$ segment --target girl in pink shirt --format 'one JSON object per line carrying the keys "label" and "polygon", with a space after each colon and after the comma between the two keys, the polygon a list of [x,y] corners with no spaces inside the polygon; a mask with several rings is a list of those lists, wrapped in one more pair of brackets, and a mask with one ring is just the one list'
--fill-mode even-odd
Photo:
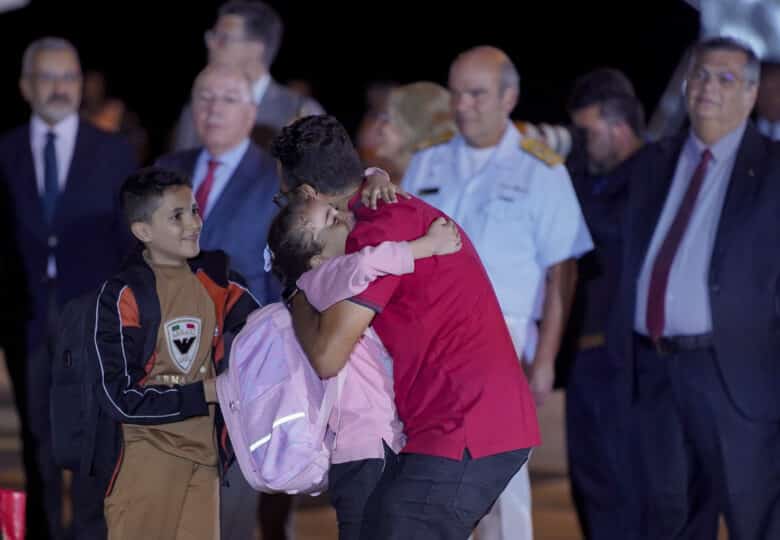
{"label": "girl in pink shirt", "polygon": [[[452,253],[461,248],[457,227],[441,218],[432,223],[426,235],[411,242],[388,242],[345,256],[345,242],[353,224],[352,214],[340,212],[325,203],[315,199],[293,202],[282,210],[271,225],[268,242],[271,255],[271,268],[285,286],[288,300],[300,290],[317,310],[323,311],[332,305],[362,292],[371,281],[386,274],[403,274],[414,271],[414,259]],[[345,368],[346,376],[342,392],[330,418],[329,426],[336,434],[329,472],[329,496],[338,516],[340,540],[359,539],[364,506],[381,475],[386,457],[394,457],[404,445],[403,427],[397,416],[394,400],[391,359],[376,333],[369,327],[355,347]]]}

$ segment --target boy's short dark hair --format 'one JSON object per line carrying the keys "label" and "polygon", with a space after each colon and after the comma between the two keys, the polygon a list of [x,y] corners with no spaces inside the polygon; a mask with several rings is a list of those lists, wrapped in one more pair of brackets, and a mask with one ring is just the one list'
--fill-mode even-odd
{"label": "boy's short dark hair", "polygon": [[172,187],[179,186],[192,187],[189,177],[172,170],[158,167],[148,167],[140,169],[131,175],[123,182],[120,192],[120,202],[122,211],[129,225],[141,221],[149,221],[155,210],[159,207],[160,199],[166,190]]}
{"label": "boy's short dark hair", "polygon": [[321,193],[328,195],[342,194],[351,188],[357,188],[363,180],[363,164],[345,129],[332,115],[315,115],[301,118],[283,129],[273,141],[271,147],[271,153],[281,164],[285,180],[289,189],[293,190],[303,184],[308,184]]}
{"label": "boy's short dark hair", "polygon": [[302,220],[301,213],[306,203],[305,199],[293,198],[290,204],[281,209],[270,225],[268,237],[268,247],[271,251],[272,255],[271,269],[286,290],[293,289],[299,277],[311,268],[311,259],[322,252],[323,248],[314,238],[312,233],[302,227]]}

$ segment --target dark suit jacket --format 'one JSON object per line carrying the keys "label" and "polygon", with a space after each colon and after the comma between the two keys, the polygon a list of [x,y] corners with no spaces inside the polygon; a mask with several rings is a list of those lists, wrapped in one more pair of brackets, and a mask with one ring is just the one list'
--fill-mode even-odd
{"label": "dark suit jacket", "polygon": [[[277,209],[273,202],[273,196],[280,190],[274,159],[251,142],[241,161],[205,220],[201,236],[201,248],[208,250],[223,250],[230,256],[232,268],[241,274],[247,281],[251,292],[262,305],[279,299],[280,286],[270,273],[265,273],[263,252],[267,242],[268,229]],[[165,155],[157,161],[157,165],[179,171],[189,177],[193,174],[197,158],[202,149],[198,148]]]}
{"label": "dark suit jacket", "polygon": [[[737,408],[748,418],[780,420],[780,275],[780,145],[760,135],[753,125],[749,124],[740,144],[719,222],[708,276],[709,296],[712,314],[715,355],[728,391]],[[629,199],[624,226],[623,270],[618,301],[611,323],[610,347],[631,365],[634,357],[632,336],[638,276],[673,178],[677,161],[687,135],[686,133],[646,146],[634,161]]]}
{"label": "dark suit jacket", "polygon": [[31,344],[39,342],[44,331],[43,324],[47,306],[46,276],[51,244],[55,255],[57,267],[57,295],[60,304],[97,287],[118,270],[129,242],[129,233],[119,210],[119,192],[122,182],[136,167],[133,149],[122,137],[99,130],[84,122],[80,122],[73,154],[64,191],[60,193],[53,224],[49,227],[44,220],[41,198],[38,192],[30,142],[30,124],[25,124],[0,137],[0,182],[4,182],[10,195],[18,247],[20,251],[32,306],[33,319],[28,329]]}

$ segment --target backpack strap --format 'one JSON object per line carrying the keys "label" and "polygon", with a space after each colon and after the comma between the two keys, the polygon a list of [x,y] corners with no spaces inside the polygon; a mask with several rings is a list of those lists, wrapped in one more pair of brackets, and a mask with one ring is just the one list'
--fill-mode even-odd
{"label": "backpack strap", "polygon": [[[346,366],[339,371],[335,379],[327,382],[322,402],[318,415],[318,419],[315,432],[319,435],[316,440],[325,440],[328,423],[333,408],[340,399],[343,388],[346,380],[347,371]],[[335,447],[335,438],[334,440],[334,449]]]}

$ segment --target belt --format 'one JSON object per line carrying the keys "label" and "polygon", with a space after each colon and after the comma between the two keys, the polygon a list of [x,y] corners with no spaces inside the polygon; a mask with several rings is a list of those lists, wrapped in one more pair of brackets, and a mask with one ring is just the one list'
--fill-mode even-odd
{"label": "belt", "polygon": [[694,335],[666,336],[654,340],[647,336],[634,332],[635,342],[644,348],[648,348],[653,350],[660,355],[668,355],[688,351],[706,350],[713,347],[713,337],[712,333]]}
{"label": "belt", "polygon": [[588,334],[580,336],[577,343],[578,347],[578,350],[582,351],[604,346],[606,342],[605,335],[602,333],[596,333],[594,334]]}

